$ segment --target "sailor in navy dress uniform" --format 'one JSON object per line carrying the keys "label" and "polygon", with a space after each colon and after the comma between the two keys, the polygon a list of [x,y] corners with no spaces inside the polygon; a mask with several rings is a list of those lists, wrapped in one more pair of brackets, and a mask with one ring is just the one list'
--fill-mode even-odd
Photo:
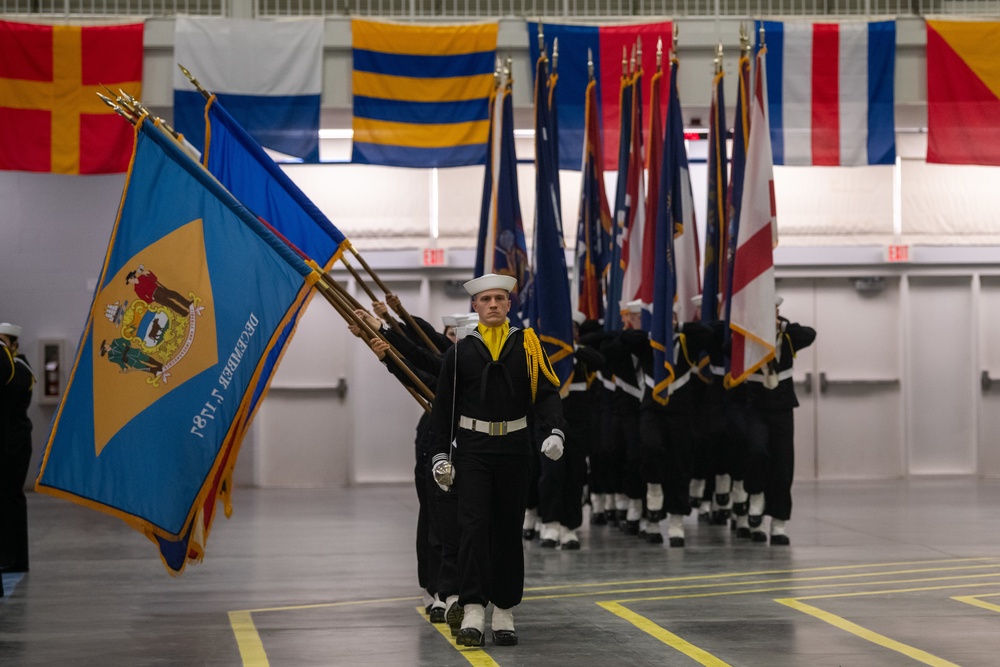
{"label": "sailor in navy dress uniform", "polygon": [[493,604],[491,627],[494,645],[517,645],[512,609],[522,600],[524,585],[524,560],[521,532],[528,491],[529,459],[533,454],[527,424],[530,415],[543,454],[555,460],[563,454],[565,423],[562,414],[558,380],[533,330],[522,330],[508,323],[509,294],[516,284],[514,277],[488,274],[465,283],[480,321],[476,329],[445,353],[432,414],[435,450],[432,462],[433,475],[440,486],[454,488],[458,495],[459,549],[459,600],[465,614],[455,642],[464,646],[482,646],[484,639],[486,606]]}

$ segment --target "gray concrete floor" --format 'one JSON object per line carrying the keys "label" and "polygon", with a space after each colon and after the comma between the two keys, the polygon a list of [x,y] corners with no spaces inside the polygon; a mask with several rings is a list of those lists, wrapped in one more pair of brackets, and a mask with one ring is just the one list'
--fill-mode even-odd
{"label": "gray concrete floor", "polygon": [[21,579],[4,575],[8,595],[0,602],[0,665],[502,665],[820,665],[1000,665],[1000,480],[952,478],[845,483],[796,483],[790,548],[738,540],[726,529],[689,521],[686,549],[652,546],[607,527],[583,527],[580,552],[560,552],[526,544],[527,596],[515,613],[521,645],[460,650],[420,613],[413,552],[415,492],[405,485],[323,490],[235,490],[233,518],[216,520],[204,561],[172,579],[160,563],[154,545],[116,519],[49,497],[30,493],[31,571]]}

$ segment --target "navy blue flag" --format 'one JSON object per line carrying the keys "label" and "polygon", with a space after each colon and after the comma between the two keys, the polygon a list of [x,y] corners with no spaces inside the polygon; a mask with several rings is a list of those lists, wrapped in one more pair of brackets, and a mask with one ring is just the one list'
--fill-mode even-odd
{"label": "navy blue flag", "polygon": [[678,62],[674,58],[671,64],[670,88],[659,193],[659,206],[657,211],[655,240],[656,246],[654,273],[654,296],[651,321],[650,340],[653,351],[653,399],[664,405],[669,401],[669,388],[674,379],[673,308],[677,292],[676,258],[674,244],[675,233],[684,226],[683,185],[682,171],[686,168],[683,122],[677,87]]}
{"label": "navy blue flag", "polygon": [[592,80],[586,91],[586,130],[584,142],[584,160],[582,168],[582,181],[577,233],[578,309],[587,319],[598,320],[604,318],[604,284],[606,267],[606,250],[610,245],[613,225],[604,185],[604,174],[600,130],[597,113],[596,81]]}
{"label": "navy blue flag", "polygon": [[614,332],[622,329],[621,306],[623,274],[622,257],[625,231],[628,218],[628,200],[627,195],[630,160],[630,148],[634,115],[632,111],[633,99],[633,80],[630,75],[622,76],[620,93],[621,119],[619,138],[618,164],[613,223],[613,235],[608,262],[607,295],[604,327],[606,332]]}
{"label": "navy blue flag", "polygon": [[511,292],[510,319],[520,326],[527,317],[523,311],[521,295],[531,292],[533,278],[528,256],[521,212],[517,178],[511,81],[508,77],[498,88],[491,116],[490,162],[488,168],[488,180],[484,186],[476,260],[475,277],[489,273],[513,276],[518,281],[515,290]]}
{"label": "navy blue flag", "polygon": [[528,320],[542,343],[562,387],[567,387],[573,375],[573,332],[572,309],[561,219],[560,194],[558,168],[558,135],[554,124],[555,116],[553,91],[556,77],[548,74],[547,59],[543,53],[537,61],[535,83],[535,124],[536,202],[534,236],[534,282],[527,303]]}
{"label": "navy blue flag", "polygon": [[726,253],[727,205],[727,162],[724,90],[724,73],[721,69],[714,77],[709,123],[708,158],[708,185],[705,252],[703,278],[703,295],[700,318],[704,323],[720,318],[718,295],[722,288]]}

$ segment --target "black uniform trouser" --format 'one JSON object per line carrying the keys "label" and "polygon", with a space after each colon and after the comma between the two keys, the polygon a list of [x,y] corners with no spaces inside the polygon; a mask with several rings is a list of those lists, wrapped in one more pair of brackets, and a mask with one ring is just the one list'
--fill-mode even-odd
{"label": "black uniform trouser", "polygon": [[431,534],[436,537],[439,545],[439,553],[436,591],[443,602],[448,597],[459,593],[458,557],[460,544],[460,533],[458,523],[458,493],[453,490],[446,492],[441,490],[432,480],[429,487],[432,491],[432,510],[430,514]]}
{"label": "black uniform trouser", "polygon": [[32,451],[29,437],[28,441],[0,443],[0,565],[23,570],[27,569],[29,564],[28,549],[27,505],[24,487]]}
{"label": "black uniform trouser", "polygon": [[620,403],[616,403],[612,419],[612,439],[614,455],[621,466],[621,481],[617,488],[631,499],[645,498],[645,488],[641,472],[640,411],[638,402],[633,407]]}
{"label": "black uniform trouser", "polygon": [[710,481],[714,486],[714,476],[730,473],[730,464],[726,454],[728,435],[725,413],[721,404],[710,402],[699,408],[697,416],[700,425],[696,435],[696,444],[692,458],[692,478]]}
{"label": "black uniform trouser", "polygon": [[724,408],[726,429],[726,445],[723,450],[723,455],[733,480],[744,480],[746,476],[748,449],[748,409],[743,403],[730,403]]}
{"label": "black uniform trouser", "polygon": [[570,430],[567,434],[563,456],[555,461],[541,454],[541,475],[539,483],[539,516],[544,523],[557,522],[571,529],[577,529],[582,523],[582,503],[583,487],[586,480],[586,452],[588,448],[584,440],[587,436],[583,432]]}
{"label": "black uniform trouser", "polygon": [[419,586],[432,595],[437,592],[437,573],[440,568],[440,540],[433,530],[434,526],[431,518],[433,507],[432,487],[437,487],[429,473],[429,454],[425,451],[417,448],[414,472],[414,479],[418,502],[418,512],[416,536],[417,570]]}
{"label": "black uniform trouser", "polygon": [[664,494],[664,509],[667,513],[686,515],[691,511],[688,496],[688,482],[690,478],[690,444],[693,432],[690,416],[670,413],[654,409],[643,410],[641,418],[642,466],[645,482],[662,485]]}
{"label": "black uniform trouser", "polygon": [[458,494],[458,521],[460,532],[459,563],[460,582],[459,601],[463,605],[473,603],[485,605],[491,602],[501,608],[510,608],[520,603],[524,585],[524,563],[521,530],[527,497],[530,450],[525,435],[518,437],[517,433],[499,437],[510,441],[510,448],[501,453],[477,451],[475,443],[460,443],[455,453],[456,474],[454,487]]}
{"label": "black uniform trouser", "polygon": [[609,397],[602,397],[596,428],[599,435],[594,442],[589,454],[589,492],[599,494],[612,494],[621,492],[621,466],[615,457],[613,435],[613,408]]}
{"label": "black uniform trouser", "polygon": [[776,411],[751,410],[747,410],[747,425],[748,453],[745,489],[750,494],[765,492],[765,513],[775,519],[789,520],[792,507],[791,489],[794,473],[794,418],[792,409]]}

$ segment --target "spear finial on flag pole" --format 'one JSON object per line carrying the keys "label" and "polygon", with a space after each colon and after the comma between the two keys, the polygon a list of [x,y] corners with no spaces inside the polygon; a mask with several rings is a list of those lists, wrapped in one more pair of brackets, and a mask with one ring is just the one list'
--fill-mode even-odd
{"label": "spear finial on flag pole", "polygon": [[676,20],[673,24],[672,46],[671,55],[671,60],[677,60],[677,55],[679,32],[679,26]]}
{"label": "spear finial on flag pole", "polygon": [[627,47],[623,45],[622,52],[623,50],[622,61],[622,76],[625,77],[628,75],[628,56]]}
{"label": "spear finial on flag pole", "polygon": [[197,90],[206,100],[211,98],[211,93],[205,89],[202,85],[192,74],[187,68],[180,64],[177,65],[183,73]]}
{"label": "spear finial on flag pole", "polygon": [[543,59],[547,59],[547,57],[544,39],[543,24],[539,21],[538,28],[538,33],[537,37],[540,56]]}
{"label": "spear finial on flag pole", "polygon": [[662,57],[663,53],[662,46],[662,37],[658,37],[657,43],[656,60],[656,70],[661,72],[662,66]]}
{"label": "spear finial on flag pole", "polygon": [[588,69],[588,81],[594,81],[594,63],[593,58],[592,49],[588,48],[588,59],[587,63]]}
{"label": "spear finial on flag pole", "polygon": [[557,69],[558,59],[558,36],[553,41],[552,67],[553,73]]}
{"label": "spear finial on flag pole", "polygon": [[715,74],[720,74],[723,70],[723,46],[721,42],[717,44],[716,55],[714,62],[715,70]]}

